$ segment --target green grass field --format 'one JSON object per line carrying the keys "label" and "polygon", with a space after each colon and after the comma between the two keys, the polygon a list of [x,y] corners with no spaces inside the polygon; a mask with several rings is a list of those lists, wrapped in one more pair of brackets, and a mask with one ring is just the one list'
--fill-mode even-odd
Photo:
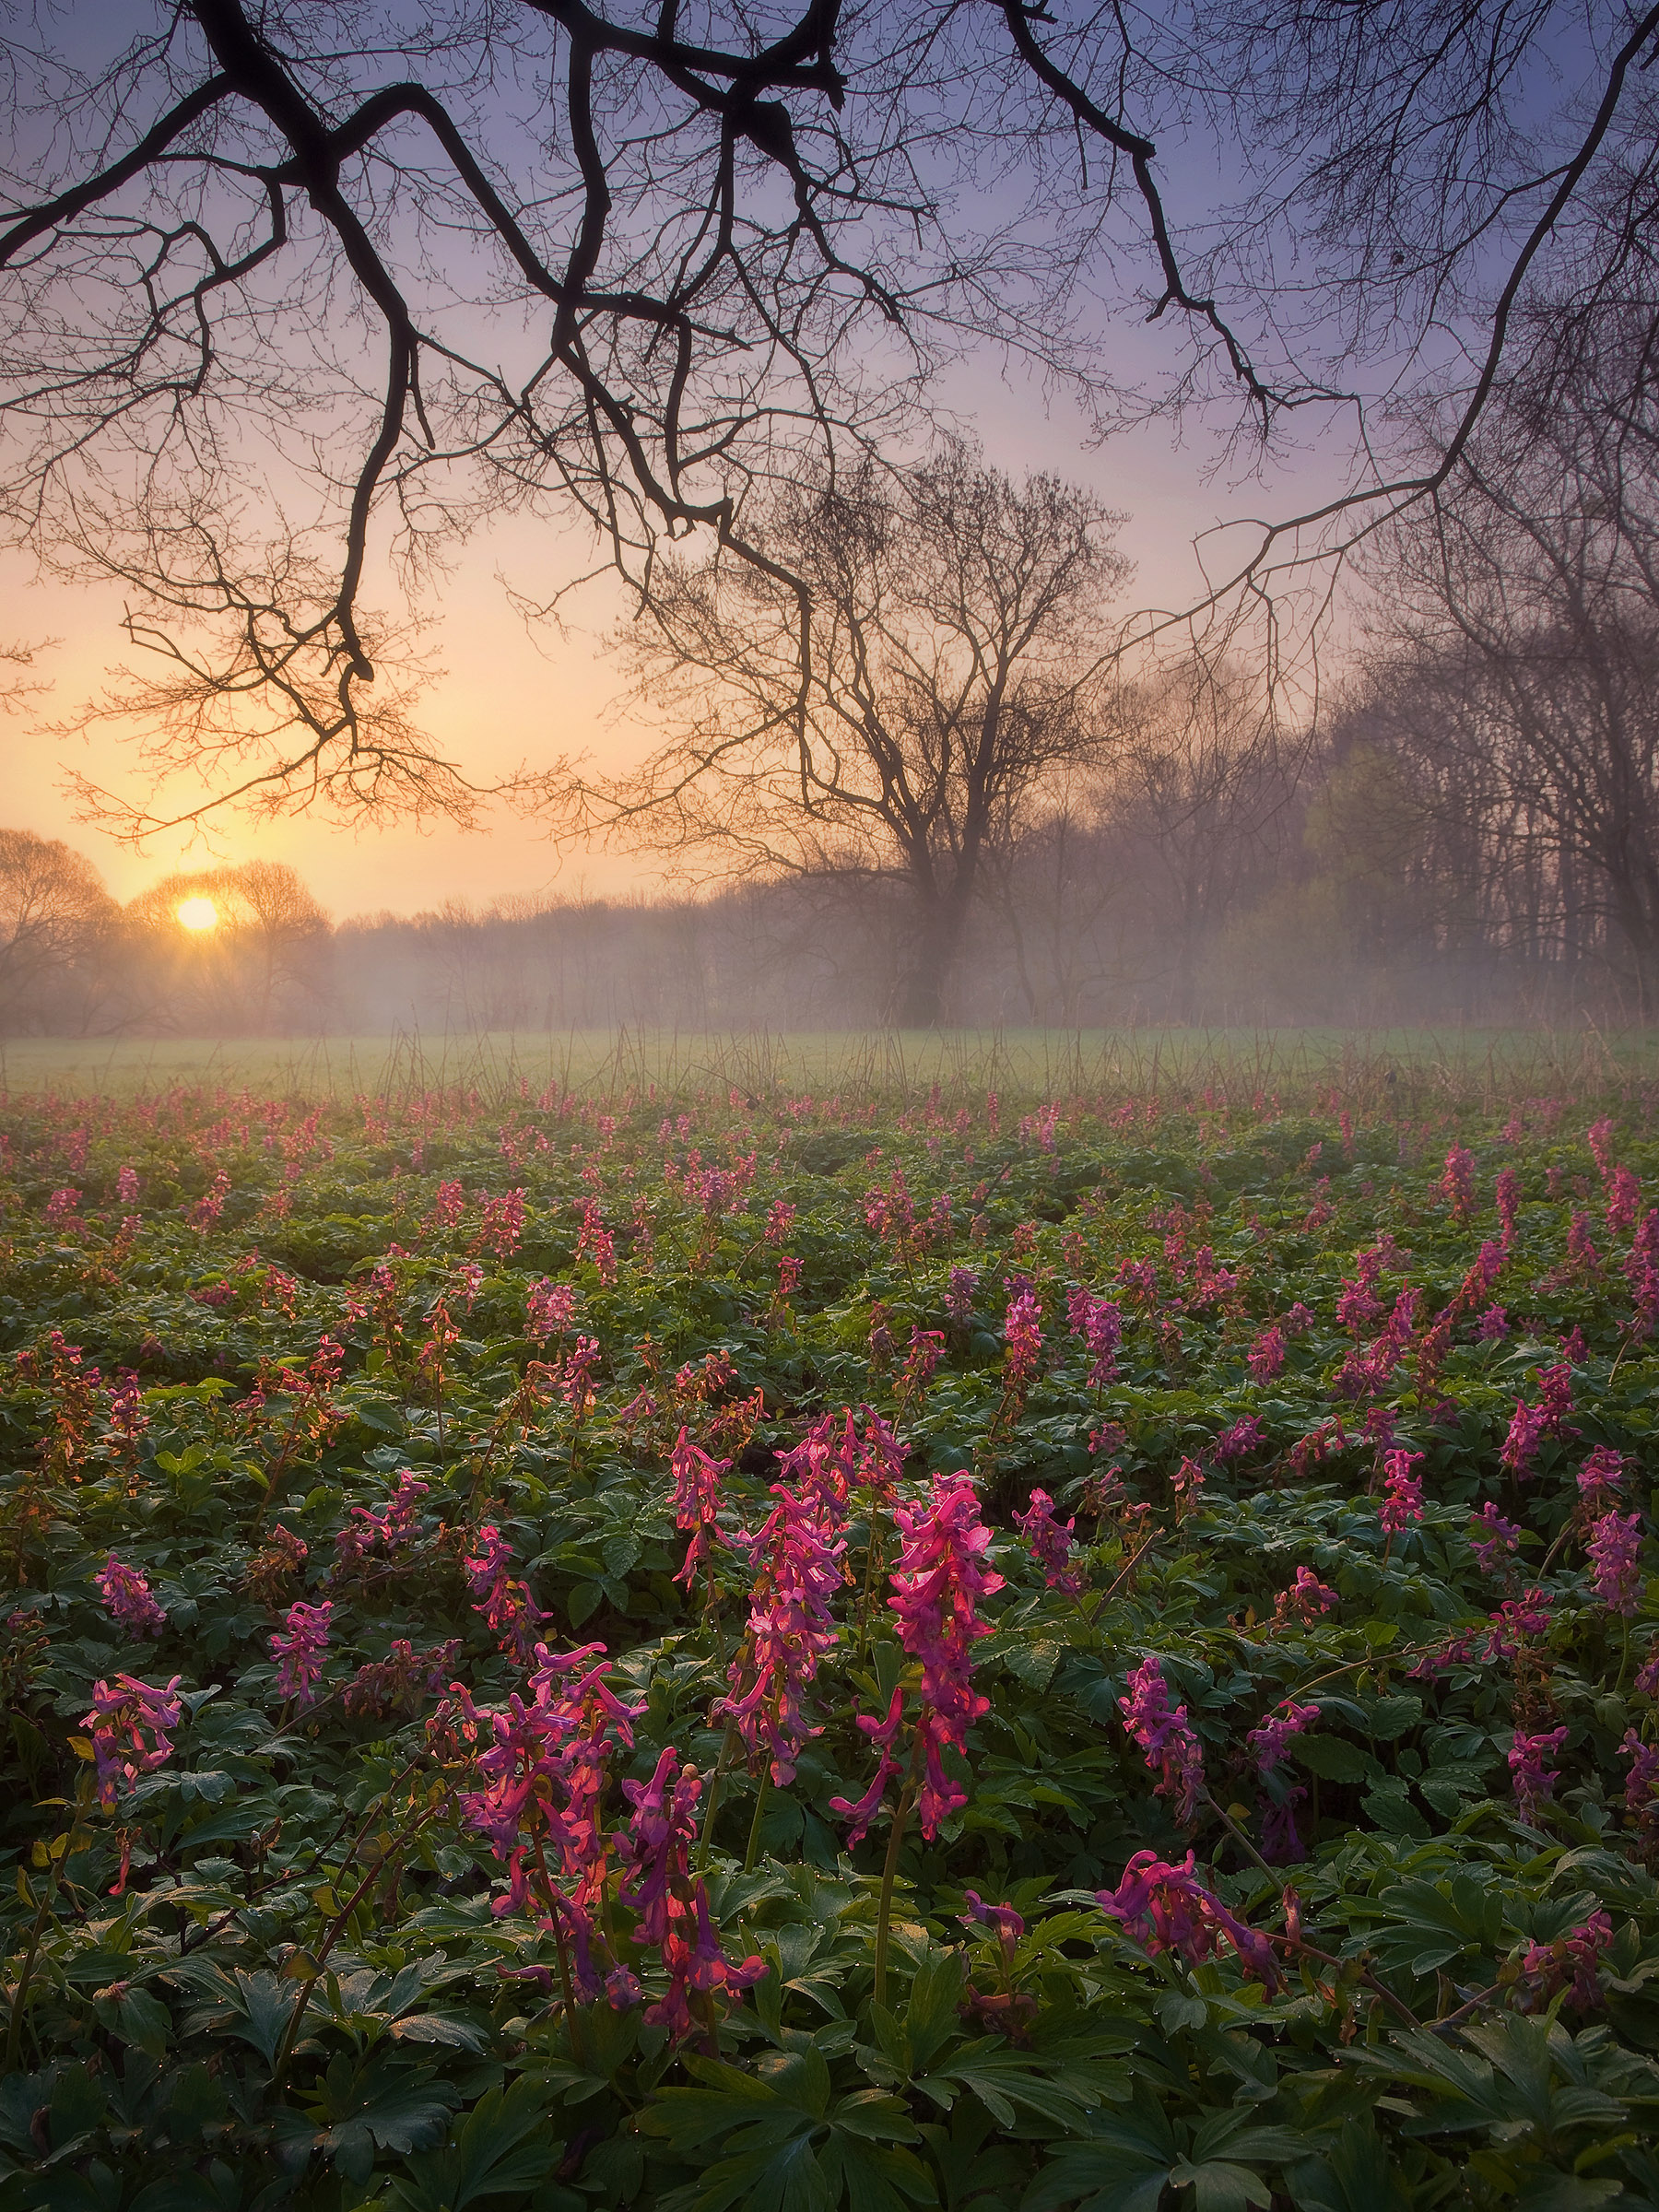
{"label": "green grass field", "polygon": [[1293,1099],[1334,1082],[1353,1104],[1383,1092],[1493,1106],[1512,1096],[1617,1092],[1659,1076],[1659,1031],[1605,1031],[1583,1029],[1214,1030],[1033,1030],[710,1035],[660,1030],[524,1032],[265,1039],[16,1039],[0,1041],[0,1096],[62,1094],[132,1098],[181,1086],[243,1088],[308,1098],[393,1095],[458,1085],[500,1095],[557,1081],[592,1096],[655,1087],[669,1097],[716,1086],[765,1095],[840,1092],[887,1100],[924,1093],[936,1082],[947,1096],[998,1088],[1009,1100],[1077,1092],[1191,1097],[1210,1089],[1245,1104],[1259,1091]]}

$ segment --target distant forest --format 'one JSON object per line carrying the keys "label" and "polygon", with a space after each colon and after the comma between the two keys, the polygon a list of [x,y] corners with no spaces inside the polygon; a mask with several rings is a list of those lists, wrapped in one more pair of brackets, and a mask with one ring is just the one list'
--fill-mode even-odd
{"label": "distant forest", "polygon": [[[1620,916],[1608,877],[1536,794],[1507,790],[1490,764],[1454,748],[1438,693],[1417,722],[1398,688],[1347,709],[1323,742],[1287,743],[1206,691],[1029,831],[985,878],[946,994],[947,1019],[967,1026],[1559,1019],[1640,1020],[1652,1015],[1652,967]],[[23,831],[0,830],[0,1031],[15,1034],[286,1034],[645,1026],[790,1030],[880,1027],[900,1017],[911,920],[903,880],[839,868],[647,900],[528,900],[331,921],[290,868],[267,862],[170,877],[122,909],[84,856]],[[219,926],[194,935],[176,920],[181,903],[212,898]]]}

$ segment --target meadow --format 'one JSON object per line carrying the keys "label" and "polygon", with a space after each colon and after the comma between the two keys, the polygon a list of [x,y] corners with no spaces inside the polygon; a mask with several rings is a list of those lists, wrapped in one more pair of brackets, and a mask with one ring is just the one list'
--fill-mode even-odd
{"label": "meadow", "polygon": [[0,1814],[0,2212],[641,2207],[640,2212],[1137,2212],[1659,2205],[1659,1594],[1650,1523],[1659,1317],[1659,1075],[1645,1041],[1532,1034],[1266,1038],[1134,1034],[1070,1040],[382,1040],[303,1047],[7,1045],[0,1107],[0,1661],[6,1793]]}

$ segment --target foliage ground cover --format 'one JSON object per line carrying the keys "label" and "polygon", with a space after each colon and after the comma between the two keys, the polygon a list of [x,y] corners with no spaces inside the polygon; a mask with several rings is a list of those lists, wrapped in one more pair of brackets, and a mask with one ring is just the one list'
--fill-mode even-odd
{"label": "foliage ground cover", "polygon": [[386,2206],[1033,2212],[1659,2203],[1659,1591],[1648,1542],[1659,1270],[1653,1096],[1526,1096],[1499,1112],[1343,1089],[892,1099],[647,1083],[627,1091],[429,1089],[313,1103],[253,1090],[10,1101],[0,1112],[0,1679],[6,1727],[0,2205],[96,2212]]}

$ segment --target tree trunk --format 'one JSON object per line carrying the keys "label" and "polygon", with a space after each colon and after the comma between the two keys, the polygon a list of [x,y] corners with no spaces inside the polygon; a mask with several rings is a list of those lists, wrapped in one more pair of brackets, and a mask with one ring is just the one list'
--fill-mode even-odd
{"label": "tree trunk", "polygon": [[908,1029],[934,1029],[944,1025],[947,996],[960,947],[966,916],[966,902],[952,894],[924,905],[912,952],[912,959],[901,981],[900,997],[900,1026]]}

